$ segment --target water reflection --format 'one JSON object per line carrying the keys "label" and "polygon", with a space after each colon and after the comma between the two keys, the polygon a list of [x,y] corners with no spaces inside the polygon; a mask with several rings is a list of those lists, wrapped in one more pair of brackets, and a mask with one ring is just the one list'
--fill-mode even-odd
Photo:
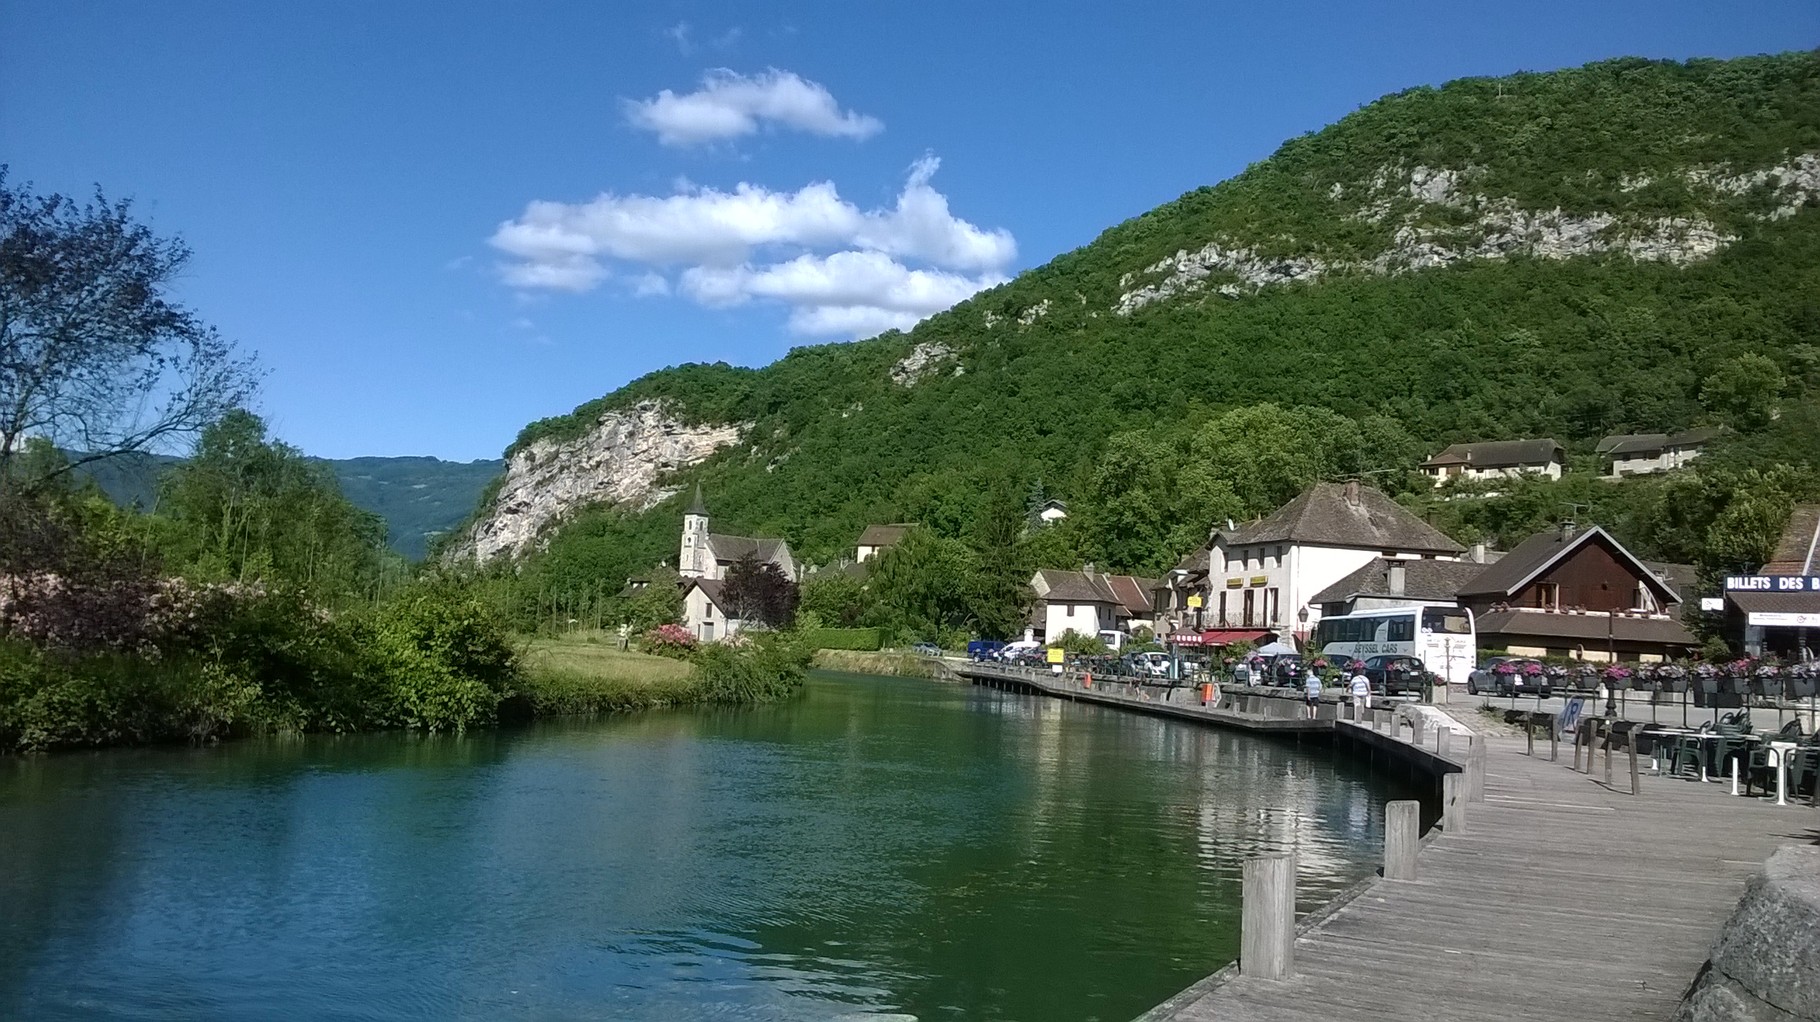
{"label": "water reflection", "polygon": [[1236,953],[1238,864],[1256,850],[1294,848],[1305,910],[1366,873],[1376,857],[1385,789],[1315,751],[1039,697],[899,680],[823,676],[800,702],[748,711],[677,712],[455,739],[386,736],[8,761],[0,784],[0,938],[0,1016],[42,1018],[447,1018],[822,1019],[851,1018],[1128,1019]]}

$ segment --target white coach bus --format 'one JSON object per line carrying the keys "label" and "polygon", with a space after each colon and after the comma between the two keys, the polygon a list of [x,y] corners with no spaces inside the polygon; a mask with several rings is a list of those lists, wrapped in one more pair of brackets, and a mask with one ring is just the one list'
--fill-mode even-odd
{"label": "white coach bus", "polygon": [[1416,656],[1428,670],[1450,683],[1464,684],[1476,665],[1476,633],[1472,612],[1466,608],[1425,606],[1397,609],[1360,611],[1342,616],[1323,617],[1315,627],[1314,642],[1323,655],[1345,655],[1361,659],[1390,654]]}

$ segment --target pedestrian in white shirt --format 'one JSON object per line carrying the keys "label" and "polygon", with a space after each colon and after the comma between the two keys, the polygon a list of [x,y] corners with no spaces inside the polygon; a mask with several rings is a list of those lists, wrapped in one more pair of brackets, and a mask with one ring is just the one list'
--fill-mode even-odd
{"label": "pedestrian in white shirt", "polygon": [[1350,680],[1350,693],[1352,697],[1355,721],[1363,723],[1370,708],[1370,684],[1361,664],[1354,667],[1354,673]]}

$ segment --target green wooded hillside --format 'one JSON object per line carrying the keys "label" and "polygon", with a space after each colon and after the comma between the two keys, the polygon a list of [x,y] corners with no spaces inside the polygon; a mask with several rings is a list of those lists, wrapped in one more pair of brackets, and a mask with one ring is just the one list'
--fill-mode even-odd
{"label": "green wooded hillside", "polygon": [[[1552,435],[1584,458],[1604,434],[1726,424],[1735,434],[1711,473],[1820,458],[1813,407],[1820,371],[1820,57],[1813,52],[1685,64],[1626,59],[1555,72],[1455,82],[1386,96],[1244,171],[1110,229],[1098,239],[900,334],[798,349],[763,370],[690,364],[647,376],[574,412],[529,425],[515,444],[582,433],[600,411],[656,396],[696,421],[752,422],[748,440],[698,468],[719,530],[787,536],[808,562],[833,561],[868,522],[918,521],[949,537],[967,537],[994,493],[1067,499],[1076,513],[1049,555],[1144,571],[1169,565],[1218,517],[1263,513],[1309,478],[1359,475],[1418,500],[1407,471],[1447,442]],[[524,576],[544,589],[592,588],[675,555],[680,499],[638,516],[600,508],[564,526]],[[1170,277],[1158,261],[1213,244],[1242,253],[1240,270],[1214,264],[1176,295],[1135,306],[1124,296]],[[938,369],[909,387],[893,382],[890,369],[919,345],[939,346]],[[1528,515],[1464,524],[1493,539],[1555,512],[1544,497]],[[1679,548],[1638,526],[1629,538],[1654,556],[1688,555],[1685,523]],[[1437,248],[1469,253],[1461,259],[1424,259]]]}

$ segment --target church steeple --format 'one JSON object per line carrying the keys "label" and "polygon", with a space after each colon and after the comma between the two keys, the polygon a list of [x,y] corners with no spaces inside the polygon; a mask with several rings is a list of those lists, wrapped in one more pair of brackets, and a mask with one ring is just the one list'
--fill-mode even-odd
{"label": "church steeple", "polygon": [[701,486],[698,482],[691,502],[683,516],[681,541],[678,570],[681,577],[712,578],[715,574],[716,561],[711,549],[708,525],[709,520]]}

